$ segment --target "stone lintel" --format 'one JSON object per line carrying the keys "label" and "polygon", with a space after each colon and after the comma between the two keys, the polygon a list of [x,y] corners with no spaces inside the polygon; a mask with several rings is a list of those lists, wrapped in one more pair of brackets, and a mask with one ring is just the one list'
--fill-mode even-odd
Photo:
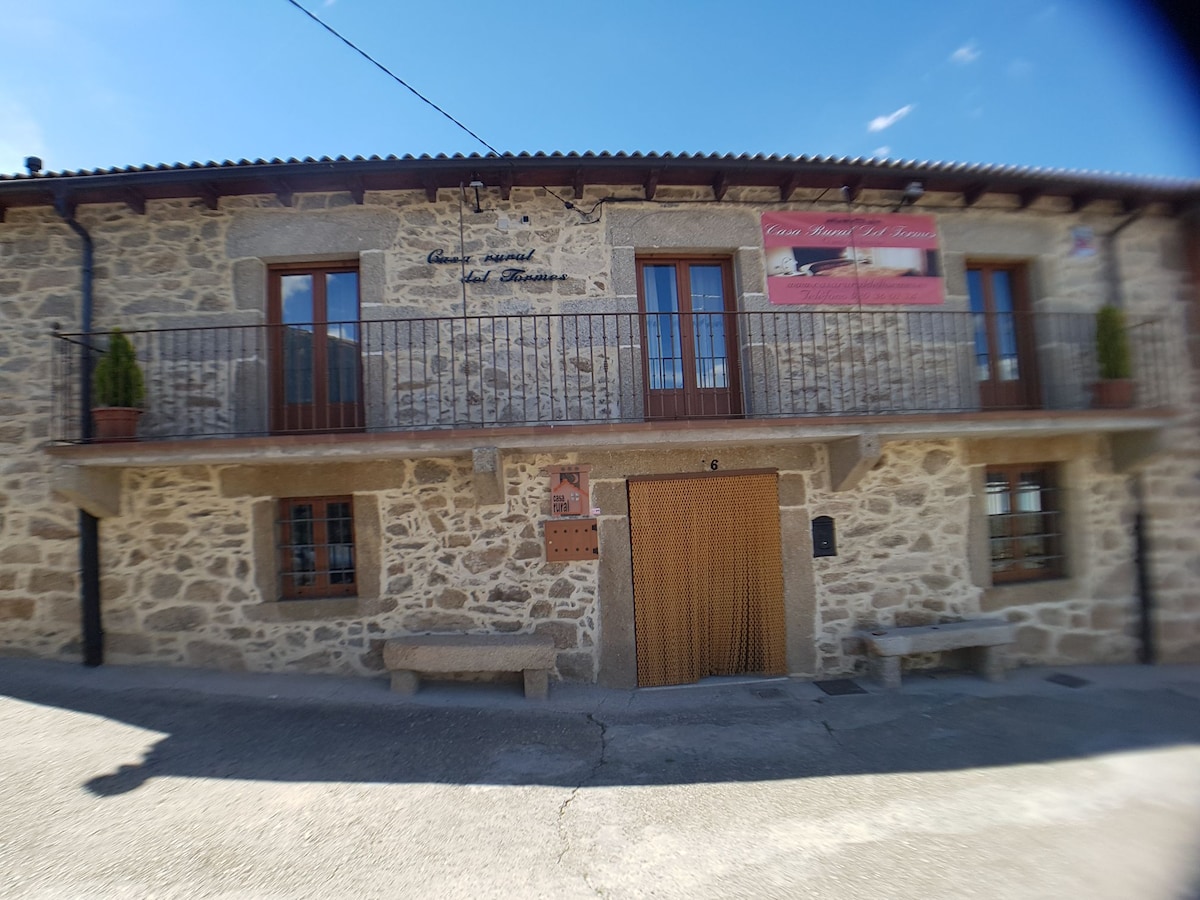
{"label": "stone lintel", "polygon": [[1006,465],[1028,463],[1064,462],[1090,455],[1085,435],[1059,435],[1043,437],[1004,437],[970,440],[965,443],[965,461],[967,465]]}
{"label": "stone lintel", "polygon": [[394,489],[404,484],[407,476],[404,461],[372,461],[343,459],[319,463],[294,463],[232,466],[222,469],[220,476],[221,495],[228,498],[249,497],[273,497],[326,496],[361,493]]}
{"label": "stone lintel", "polygon": [[830,482],[833,491],[847,491],[855,488],[866,473],[881,458],[882,444],[878,435],[871,433],[864,433],[854,437],[835,441],[828,444]]}
{"label": "stone lintel", "polygon": [[1149,429],[1137,431],[1114,433],[1109,436],[1110,452],[1114,471],[1124,474],[1133,473],[1160,458],[1166,451],[1166,442],[1162,429]]}
{"label": "stone lintel", "polygon": [[51,480],[52,489],[56,495],[98,518],[114,517],[120,515],[120,499],[121,471],[117,469],[86,468],[69,465],[59,465],[54,468]]}
{"label": "stone lintel", "polygon": [[473,486],[477,506],[502,505],[505,500],[503,477],[503,461],[499,450],[494,447],[479,447],[472,450],[473,474]]}

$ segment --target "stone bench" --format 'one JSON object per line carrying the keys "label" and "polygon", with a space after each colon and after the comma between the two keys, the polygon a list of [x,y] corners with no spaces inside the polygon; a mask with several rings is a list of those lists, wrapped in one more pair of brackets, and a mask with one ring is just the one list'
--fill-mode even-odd
{"label": "stone bench", "polygon": [[1011,623],[996,619],[982,619],[933,625],[902,627],[861,631],[859,635],[866,645],[873,673],[885,688],[899,688],[901,681],[901,657],[911,654],[954,650],[968,648],[974,649],[974,664],[981,675],[991,682],[1004,678],[1004,646],[1015,642],[1016,628]]}
{"label": "stone bench", "polygon": [[419,689],[420,674],[447,674],[463,672],[523,672],[526,698],[545,699],[548,695],[549,672],[555,666],[556,650],[553,638],[547,635],[478,634],[456,635],[441,634],[392,638],[385,643],[383,657],[386,668],[391,672],[392,691],[412,695]]}

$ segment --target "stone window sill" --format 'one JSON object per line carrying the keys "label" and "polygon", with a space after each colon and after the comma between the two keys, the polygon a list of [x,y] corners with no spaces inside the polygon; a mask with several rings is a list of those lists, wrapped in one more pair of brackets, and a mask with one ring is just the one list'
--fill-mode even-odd
{"label": "stone window sill", "polygon": [[1019,583],[994,585],[984,589],[980,602],[981,612],[997,612],[1011,607],[1044,603],[1061,602],[1079,596],[1079,586],[1076,580],[1071,578],[1059,578]]}
{"label": "stone window sill", "polygon": [[245,613],[247,619],[260,622],[288,622],[359,617],[365,613],[360,597],[302,600],[284,600],[264,603],[246,608]]}

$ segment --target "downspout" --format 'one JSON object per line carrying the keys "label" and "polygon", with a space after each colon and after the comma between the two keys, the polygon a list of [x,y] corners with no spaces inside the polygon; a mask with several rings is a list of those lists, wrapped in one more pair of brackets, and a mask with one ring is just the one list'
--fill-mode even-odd
{"label": "downspout", "polygon": [[[100,594],[99,519],[81,508],[78,513],[80,581],[81,625],[84,666],[95,667],[103,664],[103,635]],[[81,238],[82,248],[81,293],[81,331],[86,335],[92,334],[94,301],[93,285],[94,267],[94,244],[89,233],[74,217],[74,209],[64,194],[55,198],[55,210],[69,227]],[[85,444],[92,439],[91,407],[93,358],[90,345],[85,344],[82,349],[81,379],[80,388],[81,437]]]}
{"label": "downspout", "polygon": [[[1138,661],[1143,664],[1154,664],[1156,657],[1153,628],[1154,602],[1151,584],[1145,503],[1144,481],[1141,472],[1135,472],[1132,477],[1132,491],[1135,509],[1133,529],[1135,578],[1138,601],[1138,634],[1139,642]],[[1106,260],[1111,289],[1110,302],[1120,310],[1125,307],[1116,240],[1121,232],[1140,218],[1143,212],[1139,209],[1105,235]]]}

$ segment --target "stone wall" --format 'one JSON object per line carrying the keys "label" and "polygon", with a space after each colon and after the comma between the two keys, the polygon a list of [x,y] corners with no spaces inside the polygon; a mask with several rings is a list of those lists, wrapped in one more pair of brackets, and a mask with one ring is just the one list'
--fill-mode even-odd
{"label": "stone wall", "polygon": [[[509,455],[504,469],[505,505],[478,508],[470,491],[471,465],[464,458],[394,461],[394,482],[359,492],[379,518],[378,595],[361,615],[265,620],[256,529],[272,499],[228,490],[229,466],[125,471],[122,515],[101,523],[105,622],[113,661],[365,673],[378,670],[381,635],[441,628],[552,633],[560,645],[559,674],[588,681],[597,670],[600,604],[595,563],[543,563],[539,522],[547,515],[545,466],[597,456],[583,449],[558,456]],[[1019,662],[1129,661],[1136,650],[1131,526],[1139,488],[1147,515],[1159,648],[1165,661],[1200,661],[1200,389],[1181,346],[1173,366],[1180,417],[1165,437],[1167,452],[1137,476],[1113,470],[1104,440],[1091,440],[1080,457],[1063,461],[1072,486],[1071,522],[1080,529],[1068,580],[1036,591],[990,590],[976,560],[980,465],[962,439],[888,444],[883,461],[852,492],[831,492],[822,446],[804,446],[804,460],[779,466],[792,494],[783,506],[794,519],[830,514],[838,522],[840,557],[812,560],[809,590],[817,658],[806,675],[858,672],[862,661],[851,635],[858,626],[981,614],[1002,614],[1019,623]],[[429,252],[458,255],[458,192],[444,192],[430,205],[422,192],[371,193],[359,207],[345,194],[298,195],[293,209],[268,196],[223,198],[217,211],[192,201],[147,201],[145,216],[119,205],[81,206],[78,216],[96,240],[96,329],[262,324],[266,264],[283,260],[360,259],[364,318],[378,320],[464,313],[460,267],[427,263]],[[41,450],[51,433],[51,331],[78,328],[80,273],[78,239],[47,209],[10,209],[0,227],[0,314],[10,325],[0,337],[0,653],[76,657],[79,649],[76,510],[50,493],[50,460]],[[533,253],[527,270],[567,276],[553,281],[503,282],[496,276],[467,286],[465,311],[471,315],[578,313],[628,314],[637,308],[633,263],[638,252],[721,252],[733,256],[740,308],[768,312],[757,222],[763,209],[780,209],[767,191],[730,190],[728,204],[700,204],[708,189],[659,190],[660,203],[613,203],[583,217],[540,190],[514,189],[510,202],[488,192],[483,213],[463,213],[464,251],[481,272],[486,254]],[[1114,296],[1104,255],[1072,257],[1070,227],[1089,224],[1103,234],[1120,220],[1101,203],[1070,214],[1046,200],[1021,213],[987,197],[975,209],[938,211],[949,310],[966,309],[964,262],[969,258],[1032,260],[1035,302],[1040,310],[1090,311]],[[1162,315],[1182,329],[1188,305],[1196,303],[1175,221],[1147,216],[1118,238],[1122,299],[1136,315]],[[629,474],[646,474],[647,460],[627,453],[597,477],[600,490],[616,498]],[[602,356],[565,347],[547,359],[575,369],[583,397]],[[776,359],[788,378],[823,366],[811,353],[787,342]],[[771,465],[772,451],[749,444],[728,450],[748,467]],[[800,384],[795,401],[818,413],[827,382]],[[619,416],[638,414],[639,388],[610,407]],[[661,466],[693,466],[708,449],[698,447]],[[500,211],[531,223],[502,233],[496,226]],[[899,387],[917,393],[932,389],[928,380]],[[605,502],[606,528],[622,518]],[[581,209],[609,192],[592,188]]]}
{"label": "stone wall", "polygon": [[[369,559],[380,571],[359,576],[382,586],[375,596],[355,607],[329,611],[335,604],[281,601],[258,585],[275,585],[275,552],[254,527],[273,520],[275,499],[250,496],[223,484],[224,467],[188,467],[126,471],[121,515],[102,521],[102,599],[108,658],[112,661],[272,671],[314,671],[366,675],[382,669],[381,640],[386,636],[426,632],[533,633],[553,635],[559,651],[560,676],[591,681],[596,633],[595,562],[545,563],[540,522],[549,515],[547,457],[515,457],[505,464],[505,504],[479,507],[475,503],[470,462],[455,458],[391,462],[388,477],[395,487],[354,495],[356,505],[369,504],[381,521],[373,534],[358,534],[360,560]],[[31,596],[11,600],[0,649],[49,655],[77,653],[78,601],[74,579],[51,565],[67,561],[29,552],[10,570]],[[58,524],[67,547],[75,553],[72,530]],[[265,505],[265,516],[255,518],[255,505]]]}
{"label": "stone wall", "polygon": [[[1134,506],[1127,479],[1113,474],[1103,455],[1102,441],[1068,442],[1066,451],[1045,453],[1045,462],[1058,462],[1064,492],[1067,578],[992,588],[986,543],[982,472],[987,466],[968,456],[963,441],[893,443],[853,492],[831,493],[824,472],[817,472],[809,496],[809,513],[832,516],[837,524],[839,556],[814,559],[819,649],[823,675],[863,672],[865,661],[855,631],[870,625],[893,626],[932,624],[981,616],[1001,616],[1018,625],[1018,642],[1011,655],[1016,664],[1131,662],[1135,658],[1137,615],[1130,532]],[[942,664],[940,656],[905,660],[913,668]],[[1080,459],[1067,461],[1068,452],[1087,446]],[[1037,451],[1023,455],[1036,462]]]}

